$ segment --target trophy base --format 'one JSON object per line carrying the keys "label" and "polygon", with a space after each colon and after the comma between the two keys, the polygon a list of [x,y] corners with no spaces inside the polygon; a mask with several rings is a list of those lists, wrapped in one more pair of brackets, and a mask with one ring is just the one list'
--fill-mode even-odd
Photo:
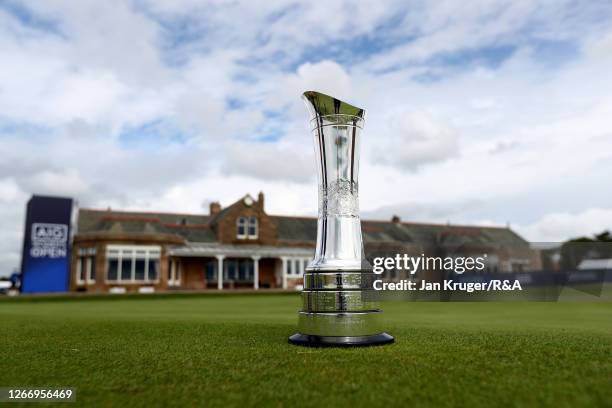
{"label": "trophy base", "polygon": [[311,347],[349,347],[372,346],[390,344],[394,342],[394,338],[390,335],[386,333],[381,333],[373,335],[359,336],[326,336],[310,335],[297,333],[289,337],[288,341],[292,344]]}

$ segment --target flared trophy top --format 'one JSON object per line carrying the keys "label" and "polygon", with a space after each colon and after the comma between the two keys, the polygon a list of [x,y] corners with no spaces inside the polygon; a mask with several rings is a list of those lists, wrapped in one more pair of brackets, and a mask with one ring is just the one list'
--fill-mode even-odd
{"label": "flared trophy top", "polygon": [[346,124],[361,127],[365,116],[365,110],[357,107],[331,96],[315,91],[307,91],[303,93],[302,98],[306,105],[310,115],[312,127],[314,128],[328,124]]}
{"label": "flared trophy top", "polygon": [[317,244],[313,261],[305,269],[310,272],[321,271],[361,271],[364,267],[363,247],[359,215],[358,196],[358,180],[360,133],[363,126],[365,111],[331,96],[309,90],[302,96],[311,118],[311,128],[314,139],[319,189],[319,212],[317,228]]}

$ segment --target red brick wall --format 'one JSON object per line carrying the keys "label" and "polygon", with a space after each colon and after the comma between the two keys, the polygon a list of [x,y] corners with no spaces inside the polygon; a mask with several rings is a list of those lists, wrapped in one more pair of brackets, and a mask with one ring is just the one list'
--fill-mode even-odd
{"label": "red brick wall", "polygon": [[190,289],[203,289],[206,287],[205,276],[205,259],[199,258],[183,258],[180,260],[181,268],[181,288]]}

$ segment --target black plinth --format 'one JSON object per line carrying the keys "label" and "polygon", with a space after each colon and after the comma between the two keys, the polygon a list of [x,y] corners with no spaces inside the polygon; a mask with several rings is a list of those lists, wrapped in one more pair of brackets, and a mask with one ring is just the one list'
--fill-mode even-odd
{"label": "black plinth", "polygon": [[386,333],[382,333],[374,335],[364,336],[320,336],[297,333],[289,337],[288,341],[292,344],[311,347],[352,347],[373,346],[394,343],[394,338],[390,335]]}

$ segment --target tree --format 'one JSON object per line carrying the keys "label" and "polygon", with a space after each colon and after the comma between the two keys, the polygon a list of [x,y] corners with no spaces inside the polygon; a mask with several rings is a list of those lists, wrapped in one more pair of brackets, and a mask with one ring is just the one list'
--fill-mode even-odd
{"label": "tree", "polygon": [[612,242],[612,235],[608,229],[598,234],[594,234],[593,237],[580,237],[571,239],[565,242],[561,247],[561,265],[563,270],[575,270],[582,260],[589,259],[605,259],[612,258],[612,245],[608,244]]}

